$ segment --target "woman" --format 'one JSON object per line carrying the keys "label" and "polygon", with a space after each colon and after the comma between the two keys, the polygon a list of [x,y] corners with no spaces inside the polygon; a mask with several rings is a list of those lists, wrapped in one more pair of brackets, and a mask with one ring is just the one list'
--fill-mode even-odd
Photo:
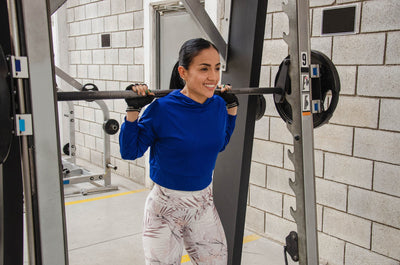
{"label": "woman", "polygon": [[[227,265],[227,249],[225,235],[213,201],[212,190],[212,175],[218,153],[224,150],[234,130],[238,103],[237,97],[233,94],[224,93],[231,87],[222,85],[220,96],[213,95],[220,79],[220,60],[217,48],[205,39],[193,39],[184,43],[179,52],[179,60],[172,74],[170,88],[178,89],[166,96],[152,102],[154,96],[145,85],[131,85],[127,87],[146,97],[126,100],[128,105],[126,120],[121,126],[120,139],[121,158],[133,160],[143,155],[150,146],[150,176],[155,184],[146,201],[143,232],[143,242],[146,264],[180,264],[184,246],[194,264],[211,265]],[[138,121],[139,109],[150,103],[142,115]]]}

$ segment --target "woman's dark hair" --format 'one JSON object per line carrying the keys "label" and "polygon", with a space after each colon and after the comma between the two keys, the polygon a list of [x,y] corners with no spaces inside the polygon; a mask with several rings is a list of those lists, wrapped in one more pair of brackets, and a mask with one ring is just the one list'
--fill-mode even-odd
{"label": "woman's dark hair", "polygon": [[209,41],[202,38],[194,38],[196,39],[191,39],[185,42],[181,47],[179,53],[179,60],[175,65],[172,72],[170,82],[170,89],[181,89],[185,86],[184,82],[181,78],[178,71],[178,66],[182,66],[186,69],[188,69],[194,57],[195,57],[203,50],[212,47],[218,52],[217,48],[214,44]]}

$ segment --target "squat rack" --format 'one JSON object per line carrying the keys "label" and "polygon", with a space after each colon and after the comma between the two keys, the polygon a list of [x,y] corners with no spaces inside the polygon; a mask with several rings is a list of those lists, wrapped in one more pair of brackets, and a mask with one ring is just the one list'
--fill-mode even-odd
{"label": "squat rack", "polygon": [[[55,116],[57,112],[51,41],[49,25],[50,15],[48,1],[42,0],[7,0],[10,17],[8,24],[16,36],[20,36],[22,45],[18,47],[18,38],[14,38],[14,55],[28,56],[29,77],[18,81],[19,106],[27,106],[18,110],[22,114],[28,113],[33,121],[33,134],[21,137],[22,152],[21,156],[25,191],[25,203],[27,207],[28,239],[30,263],[40,265],[68,265],[62,180],[53,176],[61,176],[61,163],[59,145],[57,120]],[[283,9],[289,18],[290,34],[284,37],[289,46],[289,54],[292,59],[289,69],[292,93],[286,96],[293,111],[293,121],[288,127],[293,136],[294,152],[289,155],[295,167],[295,180],[290,184],[296,195],[296,210],[290,209],[298,227],[298,257],[301,265],[318,265],[318,245],[316,233],[316,215],[313,148],[313,121],[303,96],[311,97],[311,89],[304,87],[304,80],[309,78],[310,57],[308,0],[289,0]],[[220,213],[227,237],[228,243],[229,264],[240,264],[250,168],[257,100],[255,95],[239,95],[241,103],[235,132],[227,149],[219,156],[214,176],[214,193],[216,205]],[[209,20],[208,15],[199,9],[198,0],[183,0],[185,7],[197,20],[222,52],[222,57],[226,60],[227,68],[222,77],[222,83],[231,83],[238,87],[258,88],[261,63],[264,33],[268,0],[231,0],[230,30],[228,43],[222,42]],[[54,0],[49,2],[52,12],[65,1]],[[18,167],[18,163],[13,163],[13,167]],[[50,101],[54,104],[42,104]]]}

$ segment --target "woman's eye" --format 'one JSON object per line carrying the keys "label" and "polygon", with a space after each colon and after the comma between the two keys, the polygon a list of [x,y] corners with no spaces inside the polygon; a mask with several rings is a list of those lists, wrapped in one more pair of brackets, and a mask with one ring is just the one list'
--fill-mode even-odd
{"label": "woman's eye", "polygon": [[203,71],[207,71],[209,69],[205,68],[202,68],[199,70]]}
{"label": "woman's eye", "polygon": [[220,68],[216,68],[216,71],[220,71]]}

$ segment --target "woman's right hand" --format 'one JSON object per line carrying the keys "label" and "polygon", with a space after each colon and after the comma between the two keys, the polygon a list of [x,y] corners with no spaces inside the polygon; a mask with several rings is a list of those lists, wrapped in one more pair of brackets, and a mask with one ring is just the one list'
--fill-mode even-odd
{"label": "woman's right hand", "polygon": [[146,84],[132,84],[128,86],[127,86],[126,90],[131,90],[135,92],[142,97],[130,98],[126,98],[125,100],[128,106],[127,110],[125,111],[130,112],[134,111],[139,112],[145,106],[151,103],[154,99],[155,95],[148,88]]}

